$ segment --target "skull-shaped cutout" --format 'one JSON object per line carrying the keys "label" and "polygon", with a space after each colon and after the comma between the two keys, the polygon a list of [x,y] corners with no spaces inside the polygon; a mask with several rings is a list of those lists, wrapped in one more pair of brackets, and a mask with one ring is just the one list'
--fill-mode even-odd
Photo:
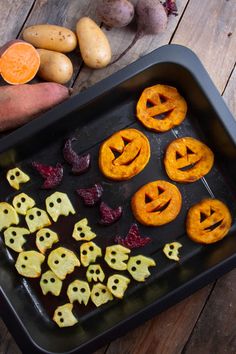
{"label": "skull-shaped cutout", "polygon": [[96,234],[95,233],[90,230],[92,229],[88,226],[88,222],[87,218],[85,218],[81,220],[74,225],[74,228],[72,236],[75,240],[80,241],[89,241],[95,238],[96,236]]}
{"label": "skull-shaped cutout", "polygon": [[67,274],[69,274],[73,272],[75,267],[79,267],[80,265],[80,261],[72,251],[67,249],[63,247],[59,247],[51,252],[48,257],[48,264],[50,268],[56,275],[59,279],[63,280],[65,279]]}
{"label": "skull-shaped cutout", "polygon": [[182,244],[178,242],[171,242],[173,243],[168,243],[164,246],[163,251],[167,258],[171,259],[172,260],[179,261],[179,248],[183,247],[182,246]]}
{"label": "skull-shaped cutout", "polygon": [[94,285],[91,292],[91,299],[94,304],[98,307],[104,304],[113,299],[113,297],[111,293],[106,286],[100,283],[98,283]]}
{"label": "skull-shaped cutout", "polygon": [[45,256],[38,252],[31,250],[33,251],[24,251],[20,253],[17,259],[15,266],[19,274],[26,277],[32,278],[36,278],[40,276],[41,274],[41,264],[44,262]]}
{"label": "skull-shaped cutout", "polygon": [[40,282],[40,286],[43,293],[45,295],[48,293],[50,293],[55,296],[59,296],[61,292],[62,285],[62,281],[50,270],[49,270],[42,274]]}
{"label": "skull-shaped cutout", "polygon": [[192,182],[196,181],[207,174],[211,169],[213,165],[214,161],[214,157],[213,153],[206,145],[199,141],[191,137],[185,137],[178,139],[174,140],[168,147],[165,154],[164,161],[166,172],[170,179],[179,182]]}
{"label": "skull-shaped cutout", "polygon": [[10,227],[4,231],[4,238],[6,246],[7,246],[12,249],[16,252],[22,252],[23,250],[23,246],[27,240],[23,237],[31,233],[25,228],[19,227]]}
{"label": "skull-shaped cutout", "polygon": [[102,256],[102,251],[100,247],[98,246],[93,242],[85,242],[87,243],[83,243],[80,248],[80,259],[83,266],[86,267],[90,264],[95,262],[97,258]]}
{"label": "skull-shaped cutout", "polygon": [[100,265],[98,264],[90,264],[88,268],[86,274],[87,279],[90,283],[92,281],[96,282],[100,281],[101,283],[105,279],[105,275]]}
{"label": "skull-shaped cutout", "polygon": [[58,242],[59,241],[57,233],[47,228],[43,228],[36,233],[36,245],[40,252],[44,254],[45,254],[46,250],[51,248],[53,244]]}
{"label": "skull-shaped cutout", "polygon": [[148,226],[159,226],[170,222],[176,218],[180,211],[182,203],[182,198],[180,193],[177,187],[169,182],[165,181],[158,180],[147,184],[142,187],[136,192],[132,198],[131,203],[131,207],[134,215],[137,220],[141,223]]}
{"label": "skull-shaped cutout", "polygon": [[75,211],[68,197],[65,193],[60,192],[56,192],[46,198],[46,208],[48,213],[51,217],[55,223],[58,219],[60,215],[68,216],[71,212],[71,214],[75,214]]}
{"label": "skull-shaped cutout", "polygon": [[79,280],[75,280],[69,285],[67,291],[67,295],[71,304],[72,302],[77,301],[81,304],[82,302],[86,306],[89,300],[90,296],[90,288],[88,283],[84,281]]}
{"label": "skull-shaped cutout", "polygon": [[7,228],[12,225],[15,225],[19,223],[19,219],[18,215],[15,210],[10,204],[5,202],[1,202],[0,205],[0,231],[3,229]]}
{"label": "skull-shaped cutout", "polygon": [[145,135],[139,131],[135,129],[126,129],[118,132],[114,134],[102,144],[100,149],[99,156],[99,165],[100,169],[105,176],[110,179],[117,180],[126,180],[130,179],[142,171],[145,167],[149,160],[150,156],[150,147],[149,142]]}
{"label": "skull-shaped cutout", "polygon": [[64,305],[57,307],[57,308],[54,313],[53,319],[57,324],[60,327],[70,327],[74,325],[79,322],[78,321],[76,317],[75,317],[72,311],[73,309],[73,305],[70,303]]}
{"label": "skull-shaped cutout", "polygon": [[35,207],[31,209],[29,209],[26,213],[26,215],[25,220],[31,233],[32,233],[38,230],[47,226],[51,225],[51,222],[47,214],[44,210]]}
{"label": "skull-shaped cutout", "polygon": [[114,274],[108,278],[107,285],[107,287],[112,294],[116,297],[121,299],[121,297],[122,299],[127,288],[129,283],[130,283],[130,279],[122,275],[116,274]]}
{"label": "skull-shaped cutout", "polygon": [[12,202],[13,205],[18,214],[26,215],[27,210],[28,210],[34,207],[35,205],[35,201],[30,197],[26,194],[25,193],[21,193],[14,197],[14,198]]}
{"label": "skull-shaped cutout", "polygon": [[189,209],[186,222],[186,227],[188,236],[194,241],[199,243],[208,244],[214,243],[220,240],[226,236],[231,226],[232,221],[230,212],[226,205],[222,202],[218,200],[214,199],[205,199],[200,202]]}
{"label": "skull-shaped cutout", "polygon": [[130,257],[130,258],[127,265],[127,269],[134,279],[139,282],[144,282],[146,278],[150,276],[149,267],[157,265],[153,259],[146,257],[142,255],[138,255],[136,256]]}
{"label": "skull-shaped cutout", "polygon": [[116,270],[126,270],[127,268],[127,264],[124,262],[127,261],[129,257],[128,255],[131,251],[127,248],[123,246],[119,245],[114,245],[112,246],[106,247],[105,260],[110,267]]}
{"label": "skull-shaped cutout", "polygon": [[30,179],[30,177],[18,168],[13,168],[15,169],[12,169],[7,172],[7,176],[6,176],[9,183],[14,189],[19,190],[21,184],[28,182]]}

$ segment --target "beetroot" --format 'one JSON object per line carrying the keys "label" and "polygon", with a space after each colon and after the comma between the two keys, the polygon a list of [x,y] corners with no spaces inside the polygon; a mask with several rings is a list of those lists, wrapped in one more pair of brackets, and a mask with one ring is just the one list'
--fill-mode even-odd
{"label": "beetroot", "polygon": [[53,166],[46,165],[36,162],[32,162],[32,165],[39,173],[44,179],[45,180],[43,185],[42,186],[43,189],[52,189],[56,187],[61,183],[63,176],[63,168],[61,164],[57,163],[55,167]]}
{"label": "beetroot", "polygon": [[122,237],[118,236],[115,238],[115,242],[124,246],[130,249],[142,247],[151,242],[151,238],[149,237],[141,237],[137,224],[132,224],[126,237],[124,238],[120,238]]}
{"label": "beetroot", "polygon": [[76,175],[79,175],[85,173],[88,169],[90,165],[91,157],[90,153],[83,155],[79,155],[73,150],[72,146],[72,142],[76,140],[75,138],[71,138],[73,139],[68,139],[65,144],[63,150],[63,155],[65,160],[71,165],[72,165],[72,173]]}
{"label": "beetroot", "polygon": [[102,185],[98,183],[93,186],[89,188],[81,188],[76,190],[77,194],[83,199],[85,205],[88,206],[93,206],[99,202],[101,198],[103,191]]}
{"label": "beetroot", "polygon": [[109,225],[119,220],[122,215],[123,210],[121,206],[120,206],[115,209],[110,208],[106,203],[102,202],[100,205],[100,210],[101,218],[99,222],[100,224],[105,225]]}
{"label": "beetroot", "polygon": [[101,0],[98,2],[97,11],[98,15],[104,24],[109,28],[115,27],[118,28],[126,26],[132,21],[134,14],[134,7],[132,3],[130,1],[126,0]]}
{"label": "beetroot", "polygon": [[178,15],[178,11],[176,3],[176,0],[166,0],[163,4],[164,7],[166,11],[168,17],[169,16],[172,14],[176,16]]}

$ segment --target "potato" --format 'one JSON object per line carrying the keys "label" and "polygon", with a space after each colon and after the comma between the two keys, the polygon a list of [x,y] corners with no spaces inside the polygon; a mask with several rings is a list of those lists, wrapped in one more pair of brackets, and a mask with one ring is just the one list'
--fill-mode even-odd
{"label": "potato", "polygon": [[111,59],[111,50],[110,45],[107,38],[103,32],[99,27],[94,21],[87,17],[83,17],[77,22],[76,29],[81,55],[86,65],[94,69],[106,67],[110,63]]}
{"label": "potato", "polygon": [[40,25],[36,25],[26,28],[23,32],[23,39],[31,44],[37,48],[52,50],[57,51],[63,53],[71,52],[76,48],[77,42],[76,35],[70,30],[64,27],[53,25],[45,24]]}
{"label": "potato", "polygon": [[46,81],[50,81],[62,84],[64,84],[70,80],[72,76],[73,72],[73,66],[69,58],[64,54],[53,51],[42,49],[37,49],[40,57],[40,67],[38,73],[39,76]]}

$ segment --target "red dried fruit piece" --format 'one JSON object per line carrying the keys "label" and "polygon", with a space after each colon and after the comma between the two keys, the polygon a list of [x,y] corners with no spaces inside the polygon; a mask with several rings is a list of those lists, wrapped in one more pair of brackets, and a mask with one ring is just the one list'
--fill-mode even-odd
{"label": "red dried fruit piece", "polygon": [[115,242],[119,244],[130,249],[142,247],[151,242],[151,238],[149,237],[141,237],[137,224],[132,224],[126,237],[124,238],[118,236],[115,238]]}
{"label": "red dried fruit piece", "polygon": [[63,155],[65,160],[71,165],[72,165],[72,173],[78,175],[85,173],[88,169],[90,165],[91,158],[90,154],[79,155],[73,150],[72,146],[72,142],[76,140],[75,138],[71,138],[73,139],[68,139],[65,144],[63,150]]}
{"label": "red dried fruit piece", "polygon": [[77,194],[82,198],[83,198],[84,204],[87,206],[94,206],[101,198],[103,191],[102,185],[98,183],[96,184],[90,188],[81,188],[76,190]]}
{"label": "red dried fruit piece", "polygon": [[117,221],[121,217],[123,210],[123,209],[120,205],[118,208],[114,209],[110,208],[106,203],[102,202],[101,202],[100,206],[100,210],[101,218],[99,222],[100,224],[104,225],[108,225],[113,223]]}
{"label": "red dried fruit piece", "polygon": [[63,166],[59,163],[57,163],[55,167],[53,166],[46,165],[36,162],[32,162],[32,165],[39,173],[45,180],[43,185],[42,186],[43,189],[52,189],[59,185],[61,183],[63,176]]}
{"label": "red dried fruit piece", "polygon": [[164,7],[166,11],[167,15],[168,16],[172,14],[175,16],[179,15],[178,14],[178,11],[176,3],[176,0],[166,0],[163,4]]}

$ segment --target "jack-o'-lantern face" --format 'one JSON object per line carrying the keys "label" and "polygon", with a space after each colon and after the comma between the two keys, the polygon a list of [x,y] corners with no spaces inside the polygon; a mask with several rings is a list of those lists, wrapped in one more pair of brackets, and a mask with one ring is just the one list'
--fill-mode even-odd
{"label": "jack-o'-lantern face", "polygon": [[136,192],[132,198],[131,203],[132,210],[135,217],[139,222],[145,225],[150,226],[159,226],[170,222],[176,218],[180,211],[182,203],[182,198],[180,193],[177,187],[169,182],[159,180],[147,184],[142,187]]}
{"label": "jack-o'-lantern face", "polygon": [[170,179],[179,182],[193,182],[201,178],[208,173],[211,169],[213,165],[214,161],[214,157],[213,153],[206,145],[199,141],[193,138],[189,137],[185,137],[174,140],[168,147],[165,154],[164,161],[166,172]]}
{"label": "jack-o'-lantern face", "polygon": [[100,149],[99,156],[99,166],[101,171],[107,178],[115,180],[128,180],[142,171],[148,162],[150,157],[150,147],[149,142],[145,135],[139,131],[135,129],[125,129],[114,134],[102,144]]}
{"label": "jack-o'-lantern face", "polygon": [[149,129],[158,132],[164,132],[169,130],[175,126],[179,125],[185,118],[187,109],[187,104],[183,97],[181,97],[177,90],[173,87],[164,85],[154,85],[156,86],[149,87],[144,90],[137,104],[137,117],[144,126]]}
{"label": "jack-o'-lantern face", "polygon": [[231,215],[226,205],[220,201],[215,199],[205,199],[190,208],[188,212],[186,224],[187,233],[190,238],[194,241],[200,243],[207,244],[214,243],[220,240],[226,236],[231,226]]}

